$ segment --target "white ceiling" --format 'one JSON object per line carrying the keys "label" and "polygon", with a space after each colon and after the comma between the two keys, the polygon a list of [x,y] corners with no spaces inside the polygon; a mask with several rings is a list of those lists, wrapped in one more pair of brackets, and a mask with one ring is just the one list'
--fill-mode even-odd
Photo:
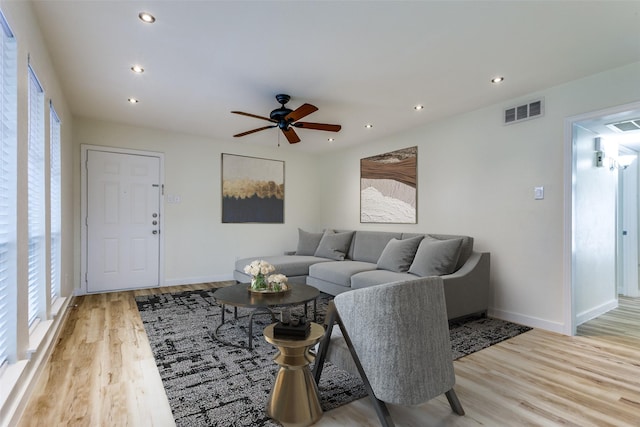
{"label": "white ceiling", "polygon": [[[189,133],[245,144],[277,145],[279,130],[270,129],[237,139],[234,134],[270,124],[258,119],[231,114],[232,109],[264,116],[279,106],[274,97],[278,92],[292,95],[288,107],[294,109],[307,101],[320,109],[303,120],[343,125],[339,134],[296,128],[303,141],[290,149],[310,151],[330,150],[381,138],[420,124],[497,103],[598,72],[640,61],[640,1],[486,1],[198,1],[176,0],[152,1],[73,1],[45,0],[32,3],[73,115]],[[137,20],[139,11],[150,11],[158,20],[152,25]],[[147,70],[141,75],[134,75],[129,68],[137,62]],[[490,78],[500,75],[506,78],[501,85],[490,84]],[[129,96],[141,99],[138,105],[127,104]],[[422,112],[412,109],[418,103],[426,105]],[[333,143],[326,142],[329,136],[337,137]],[[373,123],[373,129],[364,129],[366,123]]]}

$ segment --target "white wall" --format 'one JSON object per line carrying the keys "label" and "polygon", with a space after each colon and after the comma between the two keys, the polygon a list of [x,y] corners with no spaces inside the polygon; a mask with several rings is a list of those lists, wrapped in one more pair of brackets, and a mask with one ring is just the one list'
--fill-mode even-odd
{"label": "white wall", "polygon": [[[165,214],[162,232],[165,247],[164,284],[172,285],[231,279],[234,263],[237,258],[275,254],[297,249],[297,227],[312,231],[319,231],[320,207],[318,168],[313,156],[301,153],[293,146],[256,147],[237,140],[218,141],[203,137],[134,127],[95,120],[76,118],[74,125],[74,166],[76,205],[76,275],[79,288],[80,232],[80,144],[86,144],[152,151],[164,153],[165,181]],[[221,224],[221,153],[228,153],[285,161],[285,224]],[[180,204],[167,203],[167,195],[180,196]]]}
{"label": "white wall", "polygon": [[[182,204],[165,204],[166,283],[171,284],[228,278],[235,258],[281,252],[295,247],[298,227],[316,231],[325,227],[415,231],[474,235],[477,249],[491,252],[491,313],[496,316],[555,331],[566,332],[563,284],[565,269],[564,222],[565,199],[571,194],[564,194],[564,167],[572,162],[565,158],[564,125],[567,117],[640,100],[640,62],[627,66],[527,95],[500,105],[495,105],[413,129],[386,139],[374,140],[357,147],[314,157],[295,151],[295,147],[268,148],[247,146],[235,141],[215,141],[208,138],[143,129],[76,117],[74,128],[75,164],[79,167],[79,144],[105,145],[163,152],[165,156],[166,193],[180,195]],[[220,156],[222,152],[285,160],[286,209],[284,225],[220,224]],[[418,145],[418,225],[359,224],[359,162],[361,158],[414,145]],[[545,115],[540,118],[507,126],[501,124],[503,108],[541,97],[545,99]],[[545,200],[533,200],[534,186],[545,186]],[[79,169],[73,175],[79,180]],[[79,197],[79,181],[75,193]]]}
{"label": "white wall", "polygon": [[[323,175],[322,226],[467,234],[475,237],[475,246],[478,250],[491,252],[491,312],[499,317],[566,333],[563,293],[564,266],[564,199],[571,194],[564,194],[564,167],[571,164],[564,156],[564,122],[567,117],[640,100],[640,62],[631,65],[523,96],[502,105],[495,105],[408,131],[323,157],[324,170],[331,170],[331,174]],[[418,225],[359,224],[359,160],[364,157],[414,145],[418,145]],[[501,124],[503,108],[539,98],[545,98],[545,113],[543,117],[507,126]],[[545,186],[545,200],[534,200],[534,186]]]}

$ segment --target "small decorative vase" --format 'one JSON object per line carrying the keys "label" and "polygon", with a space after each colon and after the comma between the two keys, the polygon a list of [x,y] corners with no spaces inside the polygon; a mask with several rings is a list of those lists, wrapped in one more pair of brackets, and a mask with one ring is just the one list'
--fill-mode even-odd
{"label": "small decorative vase", "polygon": [[262,274],[258,274],[258,275],[252,277],[251,282],[251,289],[255,291],[259,291],[262,290],[267,289],[267,281],[266,277]]}

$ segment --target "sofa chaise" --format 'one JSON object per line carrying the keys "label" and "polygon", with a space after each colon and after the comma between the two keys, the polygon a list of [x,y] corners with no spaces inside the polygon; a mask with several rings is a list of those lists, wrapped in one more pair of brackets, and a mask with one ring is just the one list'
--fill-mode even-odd
{"label": "sofa chaise", "polygon": [[250,282],[251,277],[244,273],[244,267],[256,259],[262,259],[274,265],[276,272],[286,275],[290,283],[306,283],[334,296],[346,291],[388,283],[410,280],[420,277],[440,276],[443,280],[448,319],[486,312],[488,308],[489,288],[490,254],[473,250],[473,237],[458,235],[409,233],[378,231],[326,230],[322,233],[310,233],[300,229],[297,251],[281,255],[246,258],[237,260],[233,274],[235,280],[239,282]]}

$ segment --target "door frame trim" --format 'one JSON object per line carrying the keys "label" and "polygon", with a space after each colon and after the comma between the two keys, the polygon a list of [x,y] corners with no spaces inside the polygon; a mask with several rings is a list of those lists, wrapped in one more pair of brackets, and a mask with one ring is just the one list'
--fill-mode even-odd
{"label": "door frame trim", "polygon": [[629,103],[567,117],[564,120],[564,170],[563,185],[564,189],[563,226],[563,263],[564,267],[563,278],[563,333],[572,336],[577,334],[577,320],[575,310],[575,259],[573,251],[574,247],[574,233],[573,229],[575,222],[575,186],[574,182],[576,170],[576,154],[573,148],[573,125],[580,122],[609,115],[622,113],[626,111],[640,109],[640,102]]}
{"label": "door frame trim", "polygon": [[139,155],[158,158],[160,163],[160,215],[159,257],[158,272],[158,287],[164,286],[164,206],[164,153],[105,146],[81,144],[81,175],[80,204],[81,209],[80,226],[80,268],[79,287],[76,293],[78,295],[88,294],[87,272],[88,258],[87,249],[88,229],[86,220],[88,207],[88,197],[87,190],[88,184],[87,167],[88,151],[99,151],[118,154]]}

